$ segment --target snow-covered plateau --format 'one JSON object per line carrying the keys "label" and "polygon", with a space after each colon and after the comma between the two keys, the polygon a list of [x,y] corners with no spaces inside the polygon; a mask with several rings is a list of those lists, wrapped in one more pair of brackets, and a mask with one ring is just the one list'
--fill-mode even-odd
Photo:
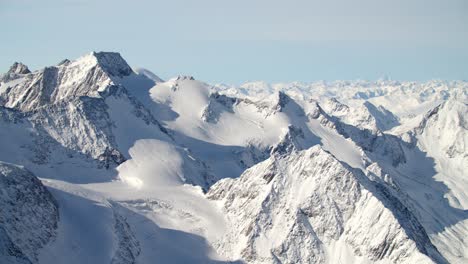
{"label": "snow-covered plateau", "polygon": [[236,86],[206,83],[189,76],[179,76],[165,81],[146,69],[132,69],[117,52],[93,52],[74,60],[64,60],[56,65],[32,72],[23,63],[15,63],[8,72],[0,76],[0,263],[120,263],[285,263],[468,263],[468,81],[401,82],[397,81],[347,81],[269,84],[264,82],[251,82]]}

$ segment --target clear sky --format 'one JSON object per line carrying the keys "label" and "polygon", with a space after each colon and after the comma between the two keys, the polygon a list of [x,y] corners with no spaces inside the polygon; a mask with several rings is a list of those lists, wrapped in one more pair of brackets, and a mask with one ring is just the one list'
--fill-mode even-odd
{"label": "clear sky", "polygon": [[468,80],[468,0],[462,0],[222,0],[170,0],[162,1],[136,0],[130,1],[108,0],[0,0],[0,72],[6,72],[13,61],[22,61],[33,69],[55,64],[65,58],[73,59],[91,51],[119,51],[130,65],[147,68],[164,79],[180,74],[189,74],[208,82],[240,83],[245,81],[264,80],[271,82],[330,80],[341,79],[365,79],[374,80],[386,75],[397,80],[461,79]]}

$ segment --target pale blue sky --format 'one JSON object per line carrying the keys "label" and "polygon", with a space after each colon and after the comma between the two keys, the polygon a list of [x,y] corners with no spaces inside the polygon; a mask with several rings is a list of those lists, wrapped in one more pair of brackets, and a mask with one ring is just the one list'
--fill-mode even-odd
{"label": "pale blue sky", "polygon": [[182,1],[136,0],[132,1],[110,0],[0,0],[0,72],[5,72],[14,61],[22,61],[34,69],[55,64],[66,57],[72,59],[91,51],[118,51],[133,66],[146,67],[164,79],[180,74],[189,74],[208,82],[238,83],[251,80],[265,80],[270,82],[330,80],[339,79],[367,79],[374,80],[385,75],[397,80],[468,79],[468,0],[306,0],[240,0],[234,1],[214,0]]}

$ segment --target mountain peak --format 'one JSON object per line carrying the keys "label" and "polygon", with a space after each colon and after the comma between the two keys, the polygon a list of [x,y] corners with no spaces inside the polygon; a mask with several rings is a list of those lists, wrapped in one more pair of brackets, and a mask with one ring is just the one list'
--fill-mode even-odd
{"label": "mountain peak", "polygon": [[57,66],[61,66],[64,65],[65,66],[71,63],[72,62],[68,59],[65,59],[61,61],[57,64]]}
{"label": "mountain peak", "polygon": [[[100,92],[106,91],[108,88],[121,83],[120,79],[134,74],[134,72],[120,54],[115,52],[92,52],[73,61],[64,60],[57,66],[47,67],[42,70],[32,73],[32,77],[10,88],[8,94],[5,94],[3,99],[6,106],[20,109],[23,111],[29,111],[41,106],[49,104],[54,104],[60,101],[76,98],[82,96],[98,97]],[[28,73],[29,71],[24,64],[15,63],[11,68],[4,80],[10,80],[20,74]]]}
{"label": "mountain peak", "polygon": [[89,55],[95,58],[99,66],[105,71],[112,76],[116,76],[121,77],[130,75],[133,71],[126,61],[122,57],[119,52],[93,52]]}
{"label": "mountain peak", "polygon": [[[118,52],[97,52],[93,51],[75,60],[71,63],[65,63],[66,66],[73,65],[83,65],[87,68],[91,68],[97,65],[110,77],[122,77],[130,75],[133,71],[128,64]],[[81,69],[84,66],[80,66]]]}
{"label": "mountain peak", "polygon": [[177,81],[190,80],[194,80],[196,79],[192,76],[188,75],[178,75],[175,80]]}
{"label": "mountain peak", "polygon": [[31,72],[26,65],[20,62],[14,62],[7,73],[10,74],[26,74],[31,73]]}

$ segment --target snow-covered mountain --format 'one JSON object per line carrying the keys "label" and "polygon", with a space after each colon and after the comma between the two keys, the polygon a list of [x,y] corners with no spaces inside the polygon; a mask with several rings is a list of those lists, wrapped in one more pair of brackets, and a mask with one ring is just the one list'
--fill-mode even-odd
{"label": "snow-covered mountain", "polygon": [[132,69],[118,53],[94,52],[74,60],[65,60],[56,65],[32,72],[23,63],[15,63],[8,72],[0,76],[0,234],[0,263],[155,263],[298,263],[468,263],[468,183],[465,176],[468,169],[468,107],[468,82],[460,81],[401,82],[393,81],[349,81],[269,84],[262,82],[246,83],[240,86],[210,85],[189,76],[179,76],[165,81],[146,69]]}

